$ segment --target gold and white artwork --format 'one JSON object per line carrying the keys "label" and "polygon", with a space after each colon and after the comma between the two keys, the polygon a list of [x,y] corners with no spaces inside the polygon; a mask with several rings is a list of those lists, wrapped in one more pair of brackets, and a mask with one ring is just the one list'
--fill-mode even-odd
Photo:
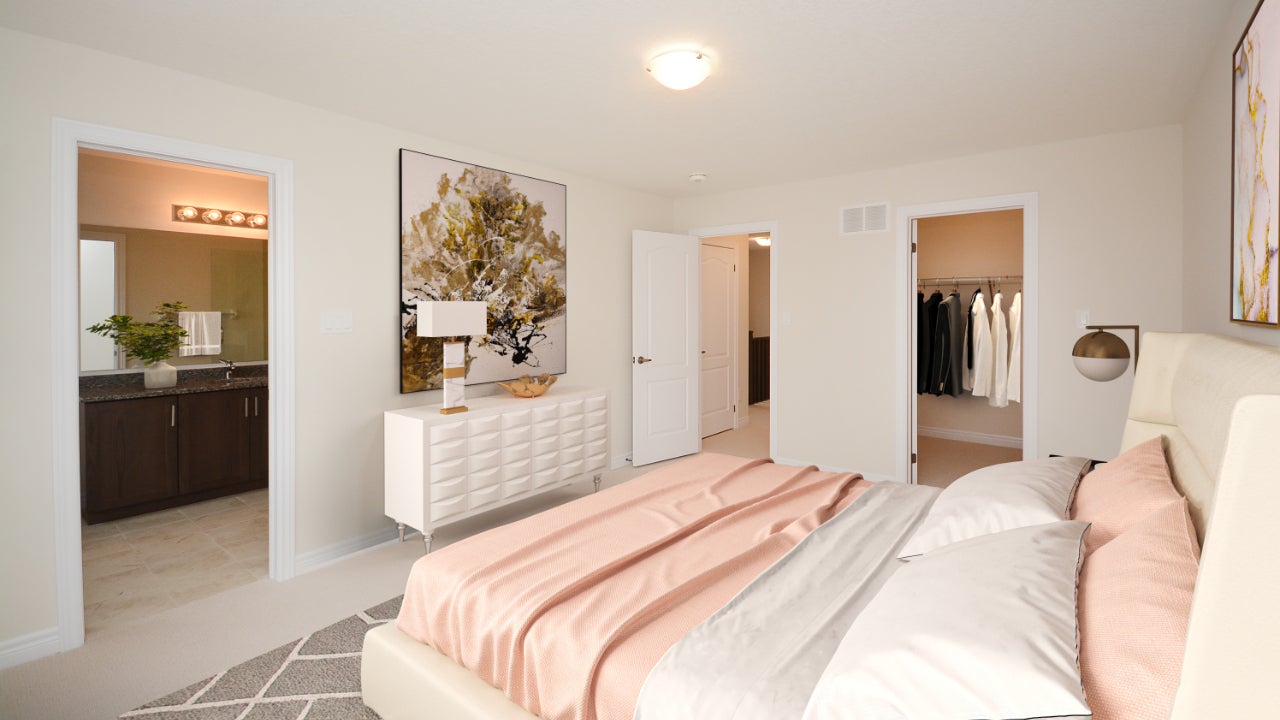
{"label": "gold and white artwork", "polygon": [[442,339],[417,337],[417,303],[432,301],[480,301],[486,303],[488,335],[466,339],[466,384],[509,380],[529,374],[566,372],[567,301],[566,290],[566,187],[560,184],[401,149],[401,393],[442,387]]}
{"label": "gold and white artwork", "polygon": [[1280,321],[1277,294],[1280,268],[1276,268],[1279,227],[1276,222],[1277,192],[1280,187],[1280,144],[1276,135],[1280,130],[1280,0],[1263,0],[1234,53],[1233,102],[1233,185],[1231,283],[1233,321],[1276,326]]}

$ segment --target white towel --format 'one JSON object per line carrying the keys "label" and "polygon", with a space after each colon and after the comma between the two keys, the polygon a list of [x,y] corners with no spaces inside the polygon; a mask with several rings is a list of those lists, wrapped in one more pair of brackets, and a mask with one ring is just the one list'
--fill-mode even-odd
{"label": "white towel", "polygon": [[221,313],[216,311],[208,312],[195,312],[183,311],[178,313],[178,324],[188,332],[184,345],[180,346],[178,352],[179,356],[216,355],[221,353]]}
{"label": "white towel", "polygon": [[1015,295],[1009,310],[1010,349],[1009,362],[1007,399],[1012,402],[1020,402],[1021,378],[1021,330],[1022,298],[1020,290]]}

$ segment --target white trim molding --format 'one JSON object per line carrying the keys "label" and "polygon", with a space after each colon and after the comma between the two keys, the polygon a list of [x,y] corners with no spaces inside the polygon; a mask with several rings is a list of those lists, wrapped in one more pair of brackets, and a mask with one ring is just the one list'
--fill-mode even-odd
{"label": "white trim molding", "polygon": [[298,556],[296,562],[296,575],[309,573],[389,542],[398,542],[398,531],[394,526],[346,540],[315,550],[306,552]]}
{"label": "white trim molding", "polygon": [[6,640],[0,643],[0,671],[57,653],[60,649],[59,629],[55,626]]}
{"label": "white trim molding", "polygon": [[1038,226],[1038,193],[1033,192],[900,207],[897,211],[896,283],[895,306],[897,334],[896,339],[896,398],[895,424],[896,476],[904,482],[915,482],[911,454],[916,451],[916,396],[912,377],[915,360],[911,352],[911,338],[915,332],[915,295],[917,273],[911,248],[913,221],[920,218],[1015,209],[1023,210],[1023,239],[1022,324],[1023,340],[1022,451],[1025,459],[1038,457]]}
{"label": "white trim molding", "polygon": [[926,437],[993,446],[1018,449],[1023,448],[1023,439],[1019,437],[1007,436],[946,428],[917,426],[917,435]]}
{"label": "white trim molding", "polygon": [[78,188],[78,149],[91,148],[262,175],[268,178],[271,223],[268,246],[270,400],[269,433],[270,575],[280,581],[295,575],[295,379],[293,165],[290,160],[54,117],[52,121],[51,250],[53,473],[57,619],[55,651],[76,648],[84,644],[83,586],[80,511],[79,447]]}

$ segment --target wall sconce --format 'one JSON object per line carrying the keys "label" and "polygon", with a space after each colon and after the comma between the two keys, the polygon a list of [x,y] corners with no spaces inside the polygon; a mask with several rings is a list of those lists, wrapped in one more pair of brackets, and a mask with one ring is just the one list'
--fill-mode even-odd
{"label": "wall sconce", "polygon": [[417,304],[416,332],[419,337],[441,337],[450,338],[443,343],[443,402],[441,414],[466,412],[468,408],[464,405],[466,369],[464,343],[455,339],[464,336],[483,336],[487,334],[487,303],[479,301],[428,301]]}
{"label": "wall sconce", "polygon": [[1074,365],[1081,374],[1094,381],[1104,382],[1112,380],[1123,374],[1128,367],[1130,355],[1128,347],[1119,337],[1105,330],[1126,329],[1134,331],[1133,356],[1135,369],[1138,360],[1139,340],[1139,325],[1086,325],[1085,328],[1096,331],[1080,338],[1075,344],[1072,352]]}
{"label": "wall sconce", "polygon": [[686,50],[675,50],[660,54],[651,59],[647,69],[658,82],[672,90],[684,90],[696,86],[705,80],[710,73],[711,67],[707,56],[700,51]]}
{"label": "wall sconce", "polygon": [[185,205],[172,205],[173,219],[179,222],[202,222],[206,224],[223,224],[233,227],[240,227],[250,229],[268,229],[268,218],[267,214],[235,210],[228,210]]}

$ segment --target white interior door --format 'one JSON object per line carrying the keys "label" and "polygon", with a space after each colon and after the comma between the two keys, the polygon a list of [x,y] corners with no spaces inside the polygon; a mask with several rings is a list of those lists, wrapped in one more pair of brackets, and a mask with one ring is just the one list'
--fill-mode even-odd
{"label": "white interior door", "polygon": [[705,243],[701,246],[701,363],[701,437],[706,437],[733,428],[736,400],[736,348],[735,337],[737,300],[736,295],[737,286],[735,252],[732,248]]}
{"label": "white interior door", "polygon": [[632,463],[637,466],[697,452],[700,448],[699,417],[699,240],[693,236],[675,235],[637,230],[633,232],[632,294],[633,300],[633,354],[632,358],[633,394],[633,430]]}

